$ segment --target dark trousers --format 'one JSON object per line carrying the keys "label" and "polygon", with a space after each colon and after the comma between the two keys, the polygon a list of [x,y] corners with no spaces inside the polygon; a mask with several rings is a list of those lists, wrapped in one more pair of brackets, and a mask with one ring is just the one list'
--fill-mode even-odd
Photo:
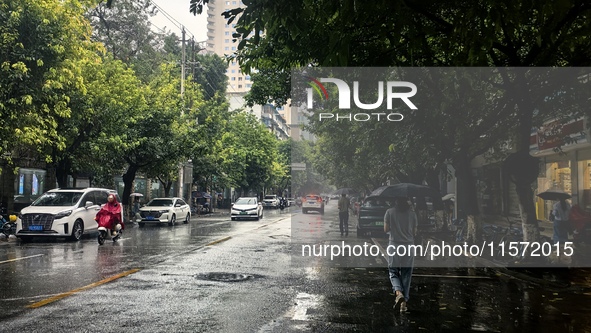
{"label": "dark trousers", "polygon": [[340,220],[339,227],[341,235],[344,233],[348,235],[348,223],[349,215],[348,211],[344,211],[346,212],[339,212],[339,222]]}

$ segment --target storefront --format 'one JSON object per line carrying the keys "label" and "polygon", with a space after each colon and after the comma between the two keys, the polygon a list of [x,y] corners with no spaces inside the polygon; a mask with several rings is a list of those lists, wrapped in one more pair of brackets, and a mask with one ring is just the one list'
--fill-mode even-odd
{"label": "storefront", "polygon": [[[540,157],[540,173],[535,194],[554,189],[563,191],[573,196],[570,200],[571,204],[578,204],[591,212],[591,145],[586,135],[587,127],[583,118],[568,123],[558,129],[551,123],[532,134],[532,144],[529,149],[533,157]],[[547,220],[552,207],[553,202],[536,197],[537,217],[541,220]],[[570,138],[569,143],[563,142],[565,137]]]}

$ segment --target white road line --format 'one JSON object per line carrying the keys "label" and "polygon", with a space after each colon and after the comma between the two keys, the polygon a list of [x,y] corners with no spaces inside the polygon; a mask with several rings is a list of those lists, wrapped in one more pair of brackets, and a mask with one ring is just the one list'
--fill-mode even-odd
{"label": "white road line", "polygon": [[13,262],[26,259],[42,256],[45,254],[37,254],[39,255],[34,255],[25,257],[17,258],[4,261],[0,261],[0,264],[6,263]]}

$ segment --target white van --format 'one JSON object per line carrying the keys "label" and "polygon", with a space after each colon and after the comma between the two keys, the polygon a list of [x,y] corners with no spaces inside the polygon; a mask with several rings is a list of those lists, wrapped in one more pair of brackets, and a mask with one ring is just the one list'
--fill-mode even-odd
{"label": "white van", "polygon": [[[78,240],[86,233],[96,232],[98,225],[94,218],[103,205],[107,203],[108,194],[114,194],[120,203],[118,195],[114,190],[99,188],[70,189],[63,188],[50,190],[42,195],[29,206],[22,209],[18,216],[16,232],[16,236],[24,242],[33,237],[67,237],[72,240]],[[123,222],[123,208],[121,217]]]}

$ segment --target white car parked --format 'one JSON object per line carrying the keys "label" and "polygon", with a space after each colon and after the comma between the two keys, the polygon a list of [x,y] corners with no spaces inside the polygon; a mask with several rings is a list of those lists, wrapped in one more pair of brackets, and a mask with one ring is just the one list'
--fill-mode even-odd
{"label": "white car parked", "polygon": [[167,223],[171,226],[175,224],[178,221],[182,221],[186,224],[190,222],[191,214],[190,206],[182,199],[177,197],[171,198],[155,198],[148,202],[145,206],[141,207],[139,211],[136,215],[136,221],[141,228],[147,223]]}
{"label": "white car parked", "polygon": [[263,207],[260,201],[255,197],[241,197],[232,205],[231,212],[231,220],[233,221],[238,219],[247,218],[253,218],[257,220],[263,218]]}
{"label": "white car parked", "polygon": [[[86,233],[96,232],[98,225],[94,219],[102,205],[106,204],[108,195],[113,193],[120,203],[118,195],[114,190],[99,188],[73,188],[52,189],[42,195],[29,206],[22,209],[17,218],[16,236],[24,242],[33,237],[67,237],[73,240],[78,240]],[[123,221],[123,211],[120,219]]]}
{"label": "white car parked", "polygon": [[280,204],[279,197],[276,195],[266,195],[263,200],[263,204],[262,202],[263,207],[265,207],[278,208]]}

